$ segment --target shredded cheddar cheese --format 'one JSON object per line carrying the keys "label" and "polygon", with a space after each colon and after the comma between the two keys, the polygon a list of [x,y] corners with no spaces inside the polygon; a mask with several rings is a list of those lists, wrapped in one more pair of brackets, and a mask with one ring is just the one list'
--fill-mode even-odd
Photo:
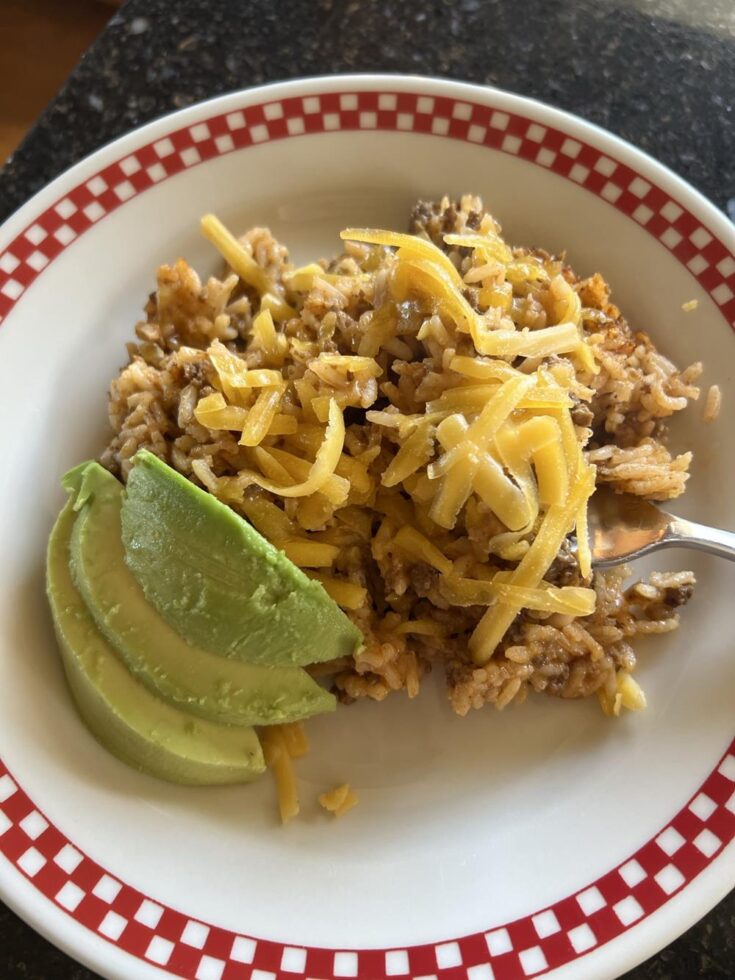
{"label": "shredded cheddar cheese", "polygon": [[[587,467],[574,486],[568,499],[562,504],[552,505],[545,516],[537,534],[528,551],[509,578],[508,585],[526,588],[536,588],[556,556],[566,535],[572,530],[579,509],[594,491],[594,473],[591,467]],[[481,665],[487,662],[510,625],[521,605],[505,604],[489,609],[470,638],[470,649],[476,662]]]}
{"label": "shredded cheddar cheese", "polygon": [[[344,441],[344,423],[342,414],[335,401],[330,403],[329,420],[323,442],[318,451],[314,462],[309,468],[308,475],[301,483],[279,484],[254,472],[247,474],[253,483],[277,495],[287,497],[303,497],[308,496],[322,489],[334,472],[340,457]],[[337,492],[337,497],[343,501],[347,496],[347,487]]]}
{"label": "shredded cheddar cheese", "polygon": [[264,307],[254,319],[251,330],[251,344],[264,353],[271,363],[278,366],[282,365],[287,349],[287,342],[285,337],[277,333],[270,309]]}
{"label": "shredded cheddar cheese", "polygon": [[410,555],[432,566],[444,574],[449,574],[452,569],[452,562],[423,535],[414,528],[405,526],[397,532],[394,542],[396,547]]}
{"label": "shredded cheddar cheese", "polygon": [[293,759],[299,758],[305,755],[309,750],[309,746],[303,722],[294,722],[292,723],[286,723],[279,726],[282,737],[289,755]]}
{"label": "shredded cheddar cheese", "polygon": [[537,611],[577,616],[588,616],[594,611],[596,597],[593,589],[577,587],[557,587],[541,581],[538,588],[528,588],[511,584],[509,573],[500,572],[488,580],[475,580],[452,575],[441,578],[439,589],[448,601],[459,606],[479,605],[490,606],[497,602],[518,608],[523,607]]}
{"label": "shredded cheddar cheese", "polygon": [[350,785],[346,783],[319,795],[318,799],[319,803],[324,809],[333,814],[337,818],[342,816],[355,806],[358,802],[357,795],[351,790]]}
{"label": "shredded cheddar cheese", "polygon": [[341,608],[349,610],[357,610],[364,606],[367,600],[367,590],[363,587],[342,579],[310,570],[309,576],[322,584],[327,593]]}
{"label": "shredded cheddar cheese", "polygon": [[339,547],[329,544],[301,538],[286,539],[282,544],[282,549],[288,558],[296,565],[303,568],[316,568],[329,567],[333,564],[339,553]]}
{"label": "shredded cheddar cheese", "polygon": [[408,259],[413,258],[427,261],[436,265],[448,278],[456,288],[461,290],[463,286],[462,280],[457,270],[447,255],[428,240],[407,234],[383,230],[369,229],[357,229],[349,228],[340,233],[340,237],[344,240],[349,240],[384,246],[398,247]]}
{"label": "shredded cheddar cheese", "polygon": [[644,710],[647,706],[646,696],[640,686],[629,673],[620,668],[615,675],[615,688],[613,692],[600,687],[597,692],[598,699],[605,715],[616,717],[620,715],[622,708],[633,711]]}
{"label": "shredded cheddar cheese", "polygon": [[289,746],[293,744],[293,736],[286,735],[283,730],[284,726],[268,726],[261,730],[260,739],[266,764],[273,774],[276,785],[281,822],[285,824],[300,813],[300,803],[294,768]]}
{"label": "shredded cheddar cheese", "polygon": [[239,442],[244,446],[257,446],[270,431],[275,419],[282,397],[282,387],[265,387],[260,390],[254,403],[248,413]]}
{"label": "shredded cheddar cheese", "polygon": [[[579,292],[543,257],[510,249],[490,219],[471,232],[444,235],[444,241],[470,257],[457,263],[427,238],[376,229],[347,228],[340,237],[374,258],[386,272],[376,287],[373,274],[347,264],[313,263],[285,272],[283,290],[213,215],[206,215],[201,227],[243,283],[258,296],[244,358],[217,340],[210,345],[211,387],[194,408],[195,419],[209,430],[234,432],[247,466],[238,466],[236,476],[217,477],[202,459],[193,469],[205,486],[239,508],[254,526],[321,585],[345,610],[358,611],[370,601],[365,587],[345,577],[340,551],[347,531],[370,543],[374,557],[394,554],[431,568],[439,595],[448,606],[486,606],[468,646],[479,666],[490,660],[519,610],[586,617],[595,610],[595,591],[585,586],[592,570],[587,533],[587,506],[596,478],[582,451],[584,439],[571,417],[575,405],[592,397],[591,378],[599,370],[584,328]],[[314,342],[293,335],[286,321],[293,311],[286,300],[313,290],[338,302],[357,282],[374,308],[363,314],[345,353],[329,342],[329,328]],[[456,541],[464,508],[486,508],[498,523],[489,536],[488,551],[516,567],[490,576],[467,564],[468,549]],[[411,401],[402,397],[400,368],[391,367],[391,356],[413,369],[416,354],[408,340],[422,342],[442,364],[441,380]],[[559,588],[545,579],[565,537],[576,529],[582,586]],[[536,327],[516,327],[512,314],[519,284],[544,284],[544,309]],[[398,625],[397,635],[441,638],[443,630],[433,619],[414,618]],[[350,439],[345,419],[355,408],[381,433],[377,440]],[[409,339],[401,324],[407,308],[420,308],[422,319]],[[621,678],[620,704],[635,702],[635,691]],[[273,735],[272,757],[277,758],[278,737]]]}
{"label": "shredded cheddar cheese", "polygon": [[218,250],[229,265],[243,282],[254,288],[262,298],[269,297],[268,307],[275,318],[282,319],[295,315],[295,311],[278,295],[274,284],[243,245],[234,237],[215,215],[207,214],[201,220],[200,226],[203,234]]}

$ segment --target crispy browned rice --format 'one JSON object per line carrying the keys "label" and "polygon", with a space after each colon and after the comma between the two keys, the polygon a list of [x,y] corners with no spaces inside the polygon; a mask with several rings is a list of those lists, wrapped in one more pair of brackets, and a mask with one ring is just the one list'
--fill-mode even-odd
{"label": "crispy browned rice", "polygon": [[[367,589],[367,602],[348,613],[364,634],[366,644],[350,661],[329,665],[335,689],[345,703],[366,696],[381,701],[389,692],[405,689],[409,697],[417,695],[422,676],[435,664],[444,669],[453,710],[462,715],[489,702],[499,707],[524,700],[531,690],[573,699],[598,692],[603,705],[619,710],[620,679],[636,666],[632,642],[638,634],[669,632],[678,626],[678,608],[692,595],[693,573],[659,574],[625,589],[626,568],[592,575],[598,598],[596,612],[584,618],[522,610],[485,667],[474,665],[466,646],[483,608],[450,606],[437,587],[437,570],[390,547],[400,522],[395,510],[388,514],[376,499],[381,474],[396,453],[394,430],[367,421],[365,410],[394,406],[403,413],[419,412],[447,386],[446,350],[434,339],[419,340],[416,335],[428,316],[414,300],[401,304],[397,335],[374,356],[384,372],[378,377],[333,378],[310,369],[320,351],[355,354],[372,312],[380,275],[368,287],[358,273],[390,266],[392,251],[353,243],[323,269],[353,276],[336,284],[316,278],[308,293],[291,291],[283,276],[291,267],[286,249],[264,228],[253,228],[241,240],[298,313],[279,328],[289,340],[283,377],[308,379],[321,394],[340,384],[345,395],[346,454],[366,460],[371,489],[352,492],[346,507],[305,533],[340,546],[330,574]],[[129,362],[111,384],[108,414],[114,433],[101,461],[124,480],[136,450],[146,447],[198,484],[191,461],[205,461],[209,489],[217,492],[218,480],[254,466],[251,450],[238,444],[238,433],[208,430],[194,419],[197,401],[215,391],[207,347],[217,338],[253,368],[271,366],[250,340],[251,321],[258,308],[258,295],[232,274],[202,283],[194,270],[181,259],[158,270],[157,287],[128,347]],[[598,273],[581,281],[564,261],[539,250],[514,249],[515,258],[531,257],[549,272],[545,279],[514,282],[511,316],[517,327],[545,327],[551,280],[563,278],[581,298],[583,327],[601,370],[577,379],[593,393],[579,398],[572,417],[600,482],[653,499],[673,498],[683,491],[692,454],[672,456],[665,444],[665,420],[698,396],[699,363],[679,372],[656,348],[645,333],[633,331],[610,298],[608,286]],[[497,535],[506,530],[486,505],[471,497],[451,534],[443,533],[444,549],[453,560],[492,571],[510,567],[492,547]],[[442,234],[478,229],[485,213],[479,199],[467,196],[457,202],[419,203],[411,214],[410,231],[428,237],[447,253],[464,276],[472,265],[471,249],[445,246]],[[568,540],[546,578],[556,585],[584,585]],[[409,619],[440,623],[443,636],[405,635],[396,629]],[[295,520],[295,504],[250,485],[243,497],[269,499]],[[263,444],[294,449],[289,436],[273,436]],[[246,509],[234,499],[227,501],[244,515]],[[714,396],[707,407],[714,414]]]}

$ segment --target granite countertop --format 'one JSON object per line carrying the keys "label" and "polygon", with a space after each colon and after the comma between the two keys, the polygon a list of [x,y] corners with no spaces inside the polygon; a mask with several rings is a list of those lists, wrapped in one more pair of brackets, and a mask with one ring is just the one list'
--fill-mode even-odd
{"label": "granite countertop", "polygon": [[[729,0],[427,0],[413,4],[388,0],[177,0],[128,0],[87,54],[0,174],[0,221],[54,176],[105,142],[161,114],[226,91],[287,78],[318,74],[382,71],[438,75],[500,86],[572,111],[615,132],[668,165],[735,218],[735,5]],[[628,980],[731,980],[735,975],[735,891],[699,923],[662,952],[627,975]],[[94,975],[55,949],[0,904],[0,975],[6,980],[88,980]]]}

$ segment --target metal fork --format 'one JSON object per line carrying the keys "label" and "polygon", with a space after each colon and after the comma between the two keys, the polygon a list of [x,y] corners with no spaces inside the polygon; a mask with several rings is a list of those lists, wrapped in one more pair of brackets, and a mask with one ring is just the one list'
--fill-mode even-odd
{"label": "metal fork", "polygon": [[676,547],[692,548],[735,561],[735,532],[710,527],[680,518],[660,509],[653,503],[630,494],[619,494],[604,486],[597,489],[590,500],[588,511],[589,540],[592,556],[592,565],[598,569],[624,563],[660,549]]}

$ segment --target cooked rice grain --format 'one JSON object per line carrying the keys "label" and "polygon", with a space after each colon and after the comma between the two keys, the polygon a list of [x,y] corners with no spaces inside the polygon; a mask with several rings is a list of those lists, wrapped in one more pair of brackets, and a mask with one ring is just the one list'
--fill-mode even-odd
{"label": "cooked rice grain", "polygon": [[721,390],[718,385],[711,385],[708,390],[705,402],[703,416],[703,420],[709,423],[715,421],[719,416],[721,409],[722,399]]}

